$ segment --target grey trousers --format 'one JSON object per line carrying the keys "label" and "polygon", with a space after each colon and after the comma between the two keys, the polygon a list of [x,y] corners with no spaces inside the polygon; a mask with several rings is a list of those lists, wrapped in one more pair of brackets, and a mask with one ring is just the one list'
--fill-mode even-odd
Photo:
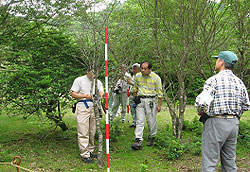
{"label": "grey trousers", "polygon": [[133,107],[133,97],[132,92],[129,97],[130,113],[131,111],[132,121],[133,119],[132,124],[135,125],[136,125],[136,108]]}
{"label": "grey trousers", "polygon": [[127,92],[123,92],[119,94],[113,93],[114,94],[112,106],[110,116],[111,120],[113,120],[117,113],[118,109],[120,105],[122,106],[121,115],[121,119],[124,120],[125,120],[125,116],[127,111],[128,97]]}
{"label": "grey trousers", "polygon": [[202,166],[201,171],[204,172],[215,172],[216,170],[216,166],[218,162],[220,156],[221,160],[222,172],[237,172],[237,169],[235,161],[236,159],[236,149],[237,139],[239,127],[239,122],[238,118],[230,119],[225,119],[212,117],[207,120],[203,128],[202,141]]}
{"label": "grey trousers", "polygon": [[[156,135],[157,131],[156,114],[156,98],[141,98],[141,103],[137,105],[136,110],[136,125],[135,134],[135,138],[140,138],[138,139],[143,140],[143,132],[145,125],[145,118],[146,116],[149,133],[149,138],[155,135]],[[153,106],[151,109],[150,105],[150,102],[153,102]]]}

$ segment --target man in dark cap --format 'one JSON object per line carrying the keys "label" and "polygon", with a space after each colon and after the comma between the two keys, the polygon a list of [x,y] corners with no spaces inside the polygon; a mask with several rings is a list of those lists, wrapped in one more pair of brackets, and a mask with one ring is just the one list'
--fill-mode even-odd
{"label": "man in dark cap", "polygon": [[[237,139],[239,127],[239,119],[244,111],[250,110],[250,104],[247,90],[242,80],[233,74],[232,70],[238,60],[237,56],[233,52],[229,51],[223,51],[217,56],[212,56],[217,59],[215,69],[218,73],[208,79],[205,83],[203,92],[209,93],[212,99],[205,111],[198,111],[198,115],[202,116],[207,114],[208,118],[204,123],[202,139],[202,172],[212,172],[216,171],[216,166],[218,162],[220,156],[221,162],[222,172],[237,172],[236,162],[235,164],[236,156],[236,149]],[[203,98],[202,95],[199,100]],[[200,104],[197,101],[196,104]]]}

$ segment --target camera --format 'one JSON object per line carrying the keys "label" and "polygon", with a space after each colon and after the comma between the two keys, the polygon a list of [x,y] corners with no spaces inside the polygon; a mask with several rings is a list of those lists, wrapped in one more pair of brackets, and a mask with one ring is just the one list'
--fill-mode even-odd
{"label": "camera", "polygon": [[114,91],[116,94],[120,94],[121,92],[121,86],[116,86],[118,87],[115,87]]}
{"label": "camera", "polygon": [[196,107],[198,112],[204,113],[207,112],[208,109],[208,105],[204,104],[200,104],[196,103]]}
{"label": "camera", "polygon": [[151,100],[149,104],[149,105],[151,109],[154,107],[154,104]]}
{"label": "camera", "polygon": [[132,107],[135,108],[137,107],[135,106],[137,106],[135,102],[133,102]]}
{"label": "camera", "polygon": [[135,104],[137,105],[141,103],[141,101],[140,96],[135,96],[134,101]]}

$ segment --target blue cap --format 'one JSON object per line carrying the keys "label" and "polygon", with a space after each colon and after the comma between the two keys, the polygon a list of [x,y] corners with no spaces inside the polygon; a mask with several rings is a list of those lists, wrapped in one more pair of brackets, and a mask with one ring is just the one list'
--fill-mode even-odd
{"label": "blue cap", "polygon": [[213,56],[211,57],[219,58],[230,64],[236,65],[235,64],[237,63],[238,59],[236,55],[231,51],[223,51],[221,52],[220,52],[218,56]]}

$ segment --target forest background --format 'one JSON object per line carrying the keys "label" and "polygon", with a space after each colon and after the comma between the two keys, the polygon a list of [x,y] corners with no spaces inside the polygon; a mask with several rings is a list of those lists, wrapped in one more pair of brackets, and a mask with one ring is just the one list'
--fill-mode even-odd
{"label": "forest background", "polygon": [[106,8],[101,10],[97,8],[102,1],[66,0],[62,1],[56,0],[52,1],[42,0],[1,0],[0,5],[0,101],[1,115],[20,116],[24,119],[37,118],[46,118],[52,121],[51,125],[60,127],[64,132],[71,128],[65,123],[64,118],[73,102],[69,90],[75,78],[84,74],[87,67],[101,65],[102,69],[99,74],[99,79],[104,82],[104,28],[108,26],[109,76],[110,89],[121,75],[120,70],[121,65],[126,64],[129,68],[134,62],[150,61],[153,65],[153,71],[161,76],[164,90],[164,102],[170,118],[171,132],[174,138],[183,140],[184,117],[188,105],[193,105],[195,97],[200,93],[205,80],[214,74],[214,67],[215,61],[210,57],[224,50],[232,50],[238,55],[239,61],[233,72],[242,79],[249,90],[250,80],[250,56],[249,41],[250,33],[249,16],[250,2],[246,0],[233,1],[229,0],[223,0],[219,2],[208,0],[129,0],[122,3],[118,1],[113,1],[107,4]]}

